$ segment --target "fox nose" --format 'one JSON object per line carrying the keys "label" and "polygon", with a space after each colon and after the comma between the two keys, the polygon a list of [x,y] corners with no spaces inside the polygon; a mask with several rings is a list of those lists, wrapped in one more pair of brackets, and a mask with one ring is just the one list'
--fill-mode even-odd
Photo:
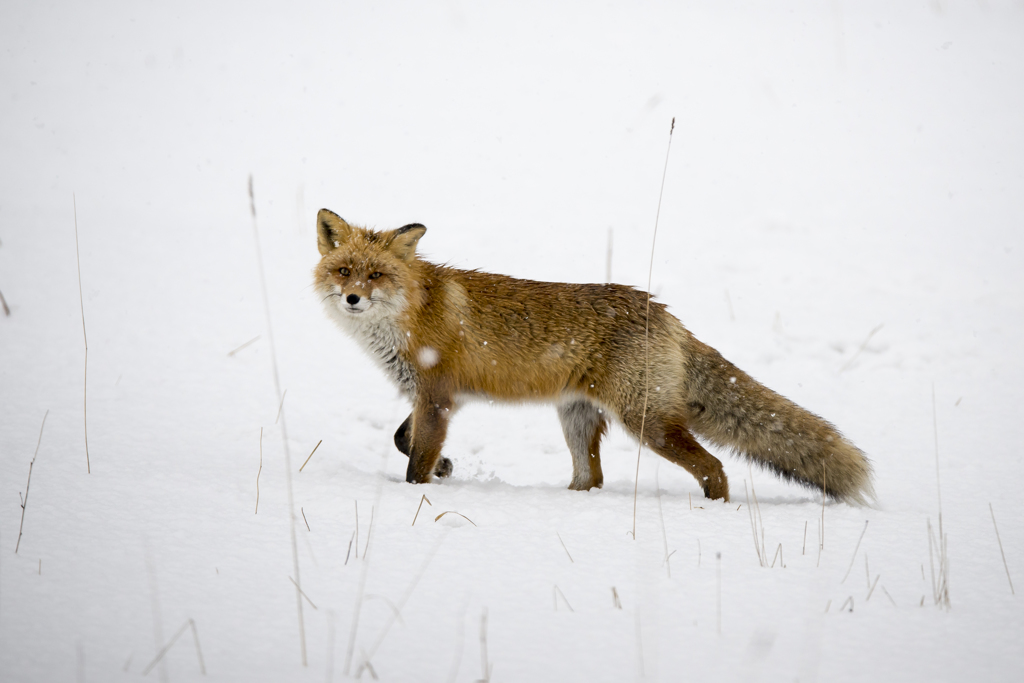
{"label": "fox nose", "polygon": [[349,294],[346,298],[346,300],[349,305],[353,305],[357,304],[360,300],[359,296],[355,294]]}

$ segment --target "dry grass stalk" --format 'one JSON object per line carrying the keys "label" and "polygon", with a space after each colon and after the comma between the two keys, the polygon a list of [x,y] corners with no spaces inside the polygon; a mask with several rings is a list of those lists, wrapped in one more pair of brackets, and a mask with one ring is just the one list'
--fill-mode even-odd
{"label": "dry grass stalk", "polygon": [[852,596],[849,596],[840,608],[840,612],[844,610],[848,604],[850,608],[848,612],[853,612],[854,608],[854,601]]}
{"label": "dry grass stalk", "polygon": [[434,521],[437,522],[440,518],[449,513],[458,515],[462,517],[471,523],[475,527],[477,526],[473,521],[461,513],[454,511],[444,511],[435,517]]}
{"label": "dry grass stalk", "polygon": [[850,563],[848,569],[841,582],[841,584],[845,582],[849,575],[853,565],[857,553],[859,549],[860,544],[866,532],[870,520],[866,520],[864,527],[856,545],[853,555],[851,558]]}
{"label": "dry grass stalk", "polygon": [[829,610],[831,605],[832,601],[830,598],[827,603],[825,613],[828,613]]}
{"label": "dry grass stalk", "polygon": [[328,632],[327,639],[326,674],[326,679],[329,683],[333,681],[334,663],[334,654],[336,638],[335,626],[336,614],[333,610],[329,609],[327,611],[328,622],[327,627]]}
{"label": "dry grass stalk", "polygon": [[[750,506],[750,493],[747,492],[747,483],[744,479],[745,493],[748,505],[748,514],[751,526],[755,550],[761,567],[768,566],[764,536],[764,530],[763,521],[760,514],[759,505],[756,498],[756,492],[754,492],[754,505]],[[753,491],[753,484],[751,480],[751,491]]]}
{"label": "dry grass stalk", "polygon": [[[196,621],[189,618],[174,635],[163,648],[158,652],[156,657],[146,668],[142,670],[142,675],[147,676],[156,667],[177,641],[184,633],[186,629],[190,628],[193,633],[193,640],[196,644],[196,655],[199,659],[199,670],[206,677],[206,665],[203,660],[203,651],[199,644],[199,632],[196,628]],[[128,657],[128,661],[125,665],[125,672],[128,668],[131,663],[131,657]]]}
{"label": "dry grass stalk", "polygon": [[[824,549],[825,531],[825,509],[827,485],[827,460],[823,464],[823,478],[822,501],[821,519],[820,528],[819,551]],[[819,553],[819,561],[820,559],[820,551]]]}
{"label": "dry grass stalk", "polygon": [[355,522],[356,526],[355,533],[355,559],[359,559],[358,546],[359,548],[359,527],[358,506],[358,502],[359,501],[355,500]]}
{"label": "dry grass stalk", "polygon": [[897,606],[895,602],[892,597],[883,585],[882,584],[881,588],[883,592],[888,598],[895,608]]}
{"label": "dry grass stalk", "polygon": [[[158,651],[165,643],[163,632],[163,624],[161,615],[158,584],[155,565],[150,550],[148,540],[144,540],[144,556],[149,587],[153,630],[153,646]],[[168,683],[169,679],[165,662],[161,662],[159,677],[162,683]]]}
{"label": "dry grass stalk", "polygon": [[255,507],[254,514],[258,514],[259,490],[259,479],[262,468],[262,442],[263,428],[261,427],[260,431],[259,450],[260,454],[259,467],[256,480],[256,503]]}
{"label": "dry grass stalk", "polygon": [[818,553],[816,563],[816,567],[820,567],[820,562],[821,554],[823,547],[823,542],[822,537],[823,535],[821,521],[819,518],[818,523]]}
{"label": "dry grass stalk", "polygon": [[634,541],[636,538],[636,515],[640,459],[642,448],[644,444],[644,434],[649,396],[649,315],[651,296],[651,287],[657,230],[667,169],[671,147],[672,135],[674,131],[675,118],[673,117],[671,123],[664,167],[652,240],[652,244],[646,300],[645,323],[645,371],[644,375],[645,383],[642,417],[638,440],[638,453],[635,477],[632,534]]}
{"label": "dry grass stalk", "polygon": [[619,596],[617,592],[616,587],[611,587],[613,599],[613,608],[621,610],[622,606]]}
{"label": "dry grass stalk", "polygon": [[307,655],[301,592],[299,588],[301,581],[297,544],[296,519],[294,513],[294,499],[290,461],[290,449],[287,431],[286,416],[283,410],[284,398],[280,384],[270,307],[256,213],[252,174],[248,179],[248,190],[255,248],[265,314],[268,339],[270,348],[274,383],[276,394],[279,399],[278,419],[280,420],[285,463],[286,485],[288,497],[290,538],[293,562],[293,571],[297,587],[296,600],[302,666],[307,666]]}
{"label": "dry grass stalk", "polygon": [[700,567],[701,563],[702,552],[701,545],[699,537],[697,540],[698,550],[698,568]]}
{"label": "dry grass stalk", "polygon": [[1015,591],[1012,582],[1008,566],[996,523],[996,521],[991,503],[989,503],[990,510],[996,535],[1008,581],[1011,589],[1011,594],[1015,595]]}
{"label": "dry grass stalk", "polygon": [[[364,600],[365,592],[365,586],[368,574],[369,562],[364,561],[361,568],[359,585],[356,597],[356,602],[353,611],[352,623],[350,629],[345,662],[343,670],[343,675],[348,676],[351,669],[351,665],[353,657],[361,612],[362,604]],[[356,538],[357,554],[358,552],[358,539]]]}
{"label": "dry grass stalk", "polygon": [[5,298],[0,290],[0,304],[2,306],[5,316],[10,316],[11,312]]}
{"label": "dry grass stalk", "polygon": [[480,640],[481,650],[481,662],[483,674],[481,679],[475,683],[490,683],[490,679],[493,668],[493,664],[488,662],[487,637],[487,618],[488,614],[486,606],[482,611],[481,622]]}
{"label": "dry grass stalk", "polygon": [[613,247],[613,228],[609,226],[607,244],[606,265],[606,276],[605,280],[607,284],[612,282],[612,269]]}
{"label": "dry grass stalk", "polygon": [[318,610],[318,608],[295,581],[292,577],[288,576],[289,580],[293,583],[303,598],[312,606],[314,610]]}
{"label": "dry grass stalk", "polygon": [[646,679],[642,631],[641,614],[639,609],[635,609],[634,613],[635,636],[636,642],[636,651],[639,679]]}
{"label": "dry grass stalk", "polygon": [[178,630],[157,654],[157,655],[146,668],[142,670],[142,676],[148,676],[155,666],[157,666],[171,648],[188,629],[188,625],[192,620],[188,620]]}
{"label": "dry grass stalk", "polygon": [[872,329],[862,344],[850,359],[840,368],[839,372],[841,373],[850,368],[854,362],[865,349],[873,336],[883,328],[884,323],[878,325]]}
{"label": "dry grass stalk", "polygon": [[284,403],[287,392],[286,388],[280,398],[279,407],[275,421],[275,425],[279,422],[283,408]]}
{"label": "dry grass stalk", "polygon": [[315,452],[322,443],[322,438],[311,452],[299,470],[301,472],[312,457]]}
{"label": "dry grass stalk", "polygon": [[564,594],[557,585],[554,585],[553,589],[554,611],[558,612],[558,596],[561,596],[562,600],[566,605],[569,608],[570,612],[575,612],[571,605],[566,598]]}
{"label": "dry grass stalk", "polygon": [[[344,676],[349,676],[353,659],[363,603],[366,595],[365,590],[370,564],[368,556],[372,538],[374,510],[381,502],[385,480],[386,466],[388,451],[384,449],[377,479],[377,487],[374,504],[371,508],[371,519],[364,551],[364,560],[361,567],[359,583],[349,635],[343,672]],[[366,655],[365,650],[361,650],[366,667],[370,671],[372,676],[375,675]],[[356,511],[358,514],[358,501],[356,501]],[[358,516],[357,518],[357,531],[358,529]],[[358,547],[358,538],[356,542]]]}
{"label": "dry grass stalk", "polygon": [[722,632],[722,618],[721,595],[721,551],[716,552],[716,578],[717,582],[716,595],[717,621],[717,632],[720,636]]}
{"label": "dry grass stalk", "polygon": [[348,546],[348,550],[346,555],[346,559],[344,565],[347,566],[355,538],[356,533],[354,530],[351,539],[350,537],[350,542]]}
{"label": "dry grass stalk", "polygon": [[83,385],[83,420],[87,466],[87,473],[91,473],[91,466],[88,447],[87,412],[87,379],[88,357],[88,348],[85,317],[84,312],[84,300],[81,276],[79,242],[77,220],[77,207],[75,195],[73,195],[74,221],[75,225],[76,247],[76,261],[78,277],[80,300],[80,307],[83,331],[84,351],[85,355],[84,360]]}
{"label": "dry grass stalk", "polygon": [[782,543],[780,542],[777,548],[777,550],[773,558],[770,568],[774,568],[776,560],[780,560],[780,566],[783,568],[787,568],[784,562],[784,558],[782,554]]}
{"label": "dry grass stalk", "polygon": [[205,676],[206,674],[205,666],[198,637],[197,628],[193,619],[189,618],[189,624],[192,631],[197,654],[198,661],[200,666],[201,673]]}
{"label": "dry grass stalk", "polygon": [[420,512],[423,502],[425,502],[432,507],[432,504],[426,496],[427,495],[423,494],[419,503],[411,526],[414,526]]}
{"label": "dry grass stalk", "polygon": [[[951,608],[949,593],[949,569],[947,537],[943,530],[942,516],[941,488],[937,426],[937,414],[934,383],[932,389],[934,441],[935,445],[936,476],[938,507],[938,538],[933,538],[933,531],[929,518],[928,523],[929,545],[929,557],[932,570],[932,581],[933,597],[935,604],[947,610]],[[935,572],[935,562],[932,558],[933,549],[936,555],[939,572]]]}
{"label": "dry grass stalk", "polygon": [[656,491],[660,522],[663,539],[664,560],[667,572],[667,578],[671,579],[670,554],[668,550],[666,529],[664,520],[660,488],[659,474],[660,468],[656,468]]}
{"label": "dry grass stalk", "polygon": [[[32,471],[37,457],[46,420],[49,411],[44,412],[44,417],[41,426],[36,448],[30,464],[24,497],[21,499],[21,520],[19,526],[19,532],[15,552],[17,554],[22,536],[24,520],[30,485]],[[41,560],[40,558],[39,572],[41,575]]]}
{"label": "dry grass stalk", "polygon": [[463,654],[465,639],[465,616],[468,608],[469,600],[468,592],[464,597],[459,612],[459,616],[457,624],[455,650],[449,669],[447,683],[455,683],[461,664]]}
{"label": "dry grass stalk", "polygon": [[361,651],[363,658],[363,660],[355,675],[355,678],[360,679],[363,671],[367,670],[373,680],[380,680],[374,669],[371,662],[368,660],[366,651]]}
{"label": "dry grass stalk", "polygon": [[393,607],[391,617],[384,626],[368,652],[363,651],[363,666],[369,666],[370,662],[391,628],[395,622],[401,620],[401,613],[438,551],[447,536],[447,533],[440,537],[422,564],[397,605]]}
{"label": "dry grass stalk", "polygon": [[875,581],[871,585],[866,597],[865,602],[869,601],[877,585],[880,578],[880,574],[876,576]]}
{"label": "dry grass stalk", "polygon": [[365,562],[368,554],[368,550],[372,534],[373,527],[375,506],[371,506],[371,515],[367,534],[367,538],[366,543],[364,547],[364,551],[363,558]]}
{"label": "dry grass stalk", "polygon": [[808,523],[809,522],[805,521],[805,526],[803,538],[802,552],[802,556],[805,555],[806,545],[806,539],[807,533]]}
{"label": "dry grass stalk", "polygon": [[567,555],[572,563],[575,563],[565,544],[559,533],[556,530],[556,535],[560,542]]}
{"label": "dry grass stalk", "polygon": [[260,335],[253,338],[232,350],[226,356],[231,357],[240,351],[246,348],[260,339]]}
{"label": "dry grass stalk", "polygon": [[947,536],[939,529],[939,537],[935,537],[935,531],[929,518],[927,524],[929,543],[929,554],[932,590],[934,603],[938,606],[947,609],[951,607],[949,598],[948,577],[949,569],[947,547]]}
{"label": "dry grass stalk", "polygon": [[307,531],[311,531],[307,520],[304,514],[304,509],[300,506],[300,511],[304,522],[307,527]]}

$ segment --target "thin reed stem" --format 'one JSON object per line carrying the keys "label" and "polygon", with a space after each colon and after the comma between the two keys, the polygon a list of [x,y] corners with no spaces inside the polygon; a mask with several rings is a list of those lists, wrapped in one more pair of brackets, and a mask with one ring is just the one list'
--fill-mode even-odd
{"label": "thin reed stem", "polygon": [[88,358],[88,347],[84,309],[84,300],[81,276],[79,242],[77,219],[77,206],[75,196],[73,192],[73,203],[76,245],[76,264],[77,268],[80,299],[80,307],[83,331],[84,351],[83,394],[83,421],[86,457],[87,459],[87,473],[91,473],[91,465],[88,446],[87,411],[87,380]]}
{"label": "thin reed stem", "polygon": [[649,396],[649,317],[651,294],[650,295],[657,232],[664,187],[671,147],[672,137],[674,130],[675,118],[673,117],[671,123],[666,155],[660,189],[652,242],[651,256],[649,266],[649,273],[646,297],[645,324],[645,369],[644,378],[645,382],[644,395],[644,400],[639,440],[635,478],[634,495],[632,536],[636,541],[636,517],[640,458],[642,450]]}
{"label": "thin reed stem", "polygon": [[263,453],[262,448],[262,444],[263,428],[261,427],[260,431],[259,448],[260,458],[258,471],[256,481],[256,502],[254,514],[258,514],[259,492],[259,479],[262,468]]}
{"label": "thin reed stem", "polygon": [[575,563],[565,544],[559,533],[556,530],[556,536],[557,536],[571,563]]}
{"label": "thin reed stem", "polygon": [[259,234],[255,205],[252,174],[248,180],[248,189],[255,247],[266,321],[268,339],[270,348],[275,391],[279,404],[279,415],[285,459],[286,484],[288,497],[291,547],[292,551],[294,577],[296,585],[296,601],[302,666],[307,666],[307,656],[302,601],[300,570],[297,547],[296,517],[294,513],[294,500],[290,462],[290,452],[284,407],[284,396],[281,390],[270,306]]}
{"label": "thin reed stem", "polygon": [[660,468],[656,468],[656,487],[659,516],[663,540],[663,547],[667,574],[667,578],[671,579],[670,556],[667,543],[667,535],[662,506],[662,502],[660,488],[659,474]]}
{"label": "thin reed stem", "polygon": [[449,533],[446,531],[438,540],[428,554],[394,610],[391,617],[385,624],[377,638],[364,658],[370,661],[384,640],[390,629],[397,620],[401,618],[401,612],[428,568]]}
{"label": "thin reed stem", "polygon": [[870,520],[866,520],[864,527],[855,547],[853,555],[851,558],[849,567],[842,580],[840,584],[845,583],[845,581],[848,577],[852,568],[857,553],[859,549],[860,544],[865,534]]}
{"label": "thin reed stem", "polygon": [[[15,552],[17,554],[22,536],[23,525],[28,498],[32,472],[41,442],[44,426],[49,411],[48,408],[44,415],[41,426],[36,448],[30,464],[24,497],[21,504],[22,511],[18,537]],[[41,560],[40,558],[39,572],[41,575]]]}
{"label": "thin reed stem", "polygon": [[1004,566],[1012,594],[1015,595],[1015,592],[1010,575],[1007,562],[999,534],[991,502],[989,503],[990,511],[1002,558]]}
{"label": "thin reed stem", "polygon": [[315,452],[322,443],[322,438],[310,453],[310,454],[304,462],[302,466],[300,466],[299,471],[301,472],[312,457]]}
{"label": "thin reed stem", "polygon": [[233,356],[240,351],[246,348],[250,345],[256,342],[261,337],[258,335],[253,338],[239,346],[234,349],[226,354],[230,357]]}
{"label": "thin reed stem", "polygon": [[429,505],[432,506],[432,504],[426,496],[425,494],[422,494],[420,501],[417,507],[417,510],[414,516],[411,526],[414,526],[418,518],[418,514],[420,513],[421,508],[424,501]]}

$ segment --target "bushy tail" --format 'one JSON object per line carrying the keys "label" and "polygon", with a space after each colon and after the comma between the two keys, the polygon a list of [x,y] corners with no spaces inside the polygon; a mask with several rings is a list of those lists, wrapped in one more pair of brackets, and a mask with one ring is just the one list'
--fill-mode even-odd
{"label": "bushy tail", "polygon": [[872,469],[867,457],[831,424],[762,385],[724,358],[714,349],[694,339],[688,373],[691,415],[689,423],[691,430],[718,446],[729,448],[751,461],[773,470],[782,477],[822,491],[832,498],[849,503],[868,504],[874,495],[871,479]]}

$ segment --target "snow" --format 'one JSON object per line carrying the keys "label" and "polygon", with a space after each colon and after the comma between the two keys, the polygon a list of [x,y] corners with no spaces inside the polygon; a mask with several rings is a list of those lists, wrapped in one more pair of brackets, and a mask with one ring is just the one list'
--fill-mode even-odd
{"label": "snow", "polygon": [[[210,681],[342,680],[350,641],[352,675],[366,654],[380,680],[480,680],[482,615],[492,680],[1010,680],[1024,665],[1024,612],[1007,579],[989,507],[994,511],[1010,575],[1024,585],[1024,525],[1017,507],[1024,471],[1020,340],[1024,329],[1024,126],[1024,12],[1019,3],[397,3],[199,3],[7,3],[0,8],[0,149],[0,288],[12,311],[0,321],[0,670],[3,681],[135,680],[191,618]],[[670,119],[677,118],[659,223],[652,289],[697,336],[769,386],[833,422],[873,459],[878,507],[834,505],[723,454],[733,502],[705,502],[693,477],[645,451],[640,458],[635,541],[632,537],[636,446],[617,428],[604,444],[604,489],[568,492],[572,464],[553,407],[474,404],[454,417],[445,449],[455,473],[441,484],[410,486],[391,437],[410,409],[371,359],[327,319],[311,290],[319,207],[378,229],[423,222],[420,252],[438,262],[543,280],[602,281],[611,238],[613,279],[644,288]],[[950,611],[932,601],[927,526],[938,522],[940,477],[943,530],[948,534]],[[202,681],[193,636],[187,630],[147,678]],[[284,407],[275,388],[246,186],[251,173]],[[301,588],[308,664],[302,665],[282,429],[287,422]],[[88,348],[88,443],[91,474],[87,474],[83,419],[83,338],[75,244],[76,211]],[[743,486],[755,485],[767,554],[783,553],[773,569],[758,563]],[[47,409],[19,550],[20,497]]]}

